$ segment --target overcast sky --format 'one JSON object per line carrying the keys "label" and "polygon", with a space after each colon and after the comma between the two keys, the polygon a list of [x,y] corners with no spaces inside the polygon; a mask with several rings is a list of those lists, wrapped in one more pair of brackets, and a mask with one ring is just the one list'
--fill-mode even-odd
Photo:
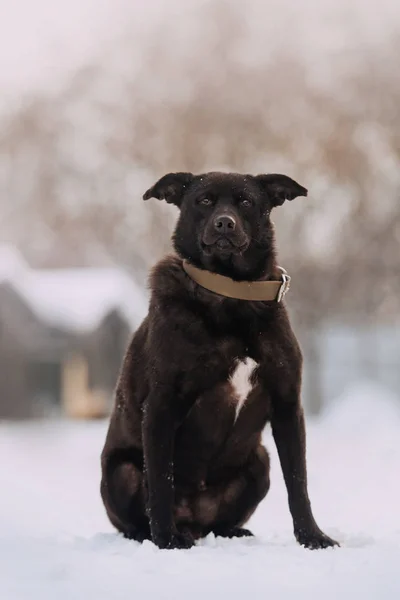
{"label": "overcast sky", "polygon": [[122,28],[127,16],[131,16],[135,7],[139,15],[141,2],[137,0],[0,0],[0,89],[2,93],[22,92],[34,88],[40,88],[52,85],[64,78],[67,71],[85,62],[99,49],[100,45],[113,37],[118,30]]}
{"label": "overcast sky", "polygon": [[[0,0],[0,101],[29,90],[47,87],[65,79],[66,74],[81,64],[86,62],[130,22],[131,31],[143,34],[147,27],[154,25],[155,19],[167,10],[170,20],[184,33],[185,13],[190,12],[192,6],[208,2],[205,0]],[[332,55],[343,42],[342,38],[348,30],[346,44],[349,38],[356,43],[366,37],[370,39],[386,35],[400,20],[400,10],[396,0],[243,0],[243,14],[256,30],[253,36],[264,46],[265,38],[274,34],[284,45],[302,32],[301,47],[308,46],[314,58],[328,52]],[[151,43],[151,35],[142,37]],[[351,32],[347,29],[352,22]]]}

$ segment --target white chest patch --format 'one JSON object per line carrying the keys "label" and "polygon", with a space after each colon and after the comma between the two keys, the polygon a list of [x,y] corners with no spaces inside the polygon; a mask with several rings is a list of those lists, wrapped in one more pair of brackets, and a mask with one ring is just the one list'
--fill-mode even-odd
{"label": "white chest patch", "polygon": [[246,358],[245,360],[239,361],[233,373],[230,378],[230,382],[234,389],[237,399],[235,420],[236,420],[252,388],[251,376],[257,364],[252,358]]}

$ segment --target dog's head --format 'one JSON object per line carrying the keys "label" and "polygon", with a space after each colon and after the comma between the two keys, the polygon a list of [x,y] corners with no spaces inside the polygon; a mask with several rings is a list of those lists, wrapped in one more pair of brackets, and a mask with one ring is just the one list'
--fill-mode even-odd
{"label": "dog's head", "polygon": [[273,226],[270,220],[270,214],[272,209],[283,204],[285,200],[292,200],[298,196],[307,196],[307,190],[288,176],[279,174],[257,175],[258,176],[213,172],[197,175],[182,173],[169,173],[158,181],[142,196],[146,200],[153,197],[173,204],[180,208],[180,215],[173,238],[175,249],[184,258],[188,259],[197,266],[237,279],[254,279],[261,276],[266,263],[273,253]]}

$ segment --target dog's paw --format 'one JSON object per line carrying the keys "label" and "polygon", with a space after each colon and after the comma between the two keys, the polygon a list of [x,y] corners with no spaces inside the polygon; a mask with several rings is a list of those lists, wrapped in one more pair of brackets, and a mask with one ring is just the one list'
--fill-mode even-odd
{"label": "dog's paw", "polygon": [[169,549],[187,549],[191,548],[194,544],[194,538],[190,533],[185,531],[186,532],[180,532],[173,534],[173,535],[167,547]]}
{"label": "dog's paw", "polygon": [[303,529],[295,530],[295,536],[299,544],[308,549],[314,550],[317,549],[323,549],[336,546],[341,546],[338,542],[332,539],[325,534],[319,529],[315,529],[307,530]]}
{"label": "dog's paw", "polygon": [[195,542],[193,536],[189,532],[185,531],[186,532],[176,532],[168,536],[158,536],[154,543],[161,549],[188,549],[192,547]]}
{"label": "dog's paw", "polygon": [[215,537],[233,538],[238,537],[236,538],[247,537],[254,537],[254,535],[250,530],[243,528],[237,527],[235,527],[230,529],[224,530],[218,530],[214,531]]}

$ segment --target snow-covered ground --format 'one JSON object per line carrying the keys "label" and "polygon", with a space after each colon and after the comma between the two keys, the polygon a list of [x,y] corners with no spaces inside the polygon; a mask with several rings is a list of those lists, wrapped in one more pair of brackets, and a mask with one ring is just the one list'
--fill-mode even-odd
{"label": "snow-covered ground", "polygon": [[308,421],[308,456],[310,492],[316,517],[321,527],[341,542],[341,549],[310,552],[299,547],[294,540],[283,483],[270,433],[266,432],[266,442],[272,454],[272,484],[270,493],[249,524],[258,537],[248,540],[220,540],[211,536],[189,551],[159,551],[150,542],[141,545],[123,539],[113,531],[105,516],[99,495],[99,457],[107,423],[0,424],[0,599],[5,600],[70,600],[143,598],[156,600],[219,599],[225,593],[230,600],[244,597],[280,599],[284,598],[399,599],[400,593],[400,401],[379,389],[365,385],[356,387],[336,402],[334,408],[317,421]]}

